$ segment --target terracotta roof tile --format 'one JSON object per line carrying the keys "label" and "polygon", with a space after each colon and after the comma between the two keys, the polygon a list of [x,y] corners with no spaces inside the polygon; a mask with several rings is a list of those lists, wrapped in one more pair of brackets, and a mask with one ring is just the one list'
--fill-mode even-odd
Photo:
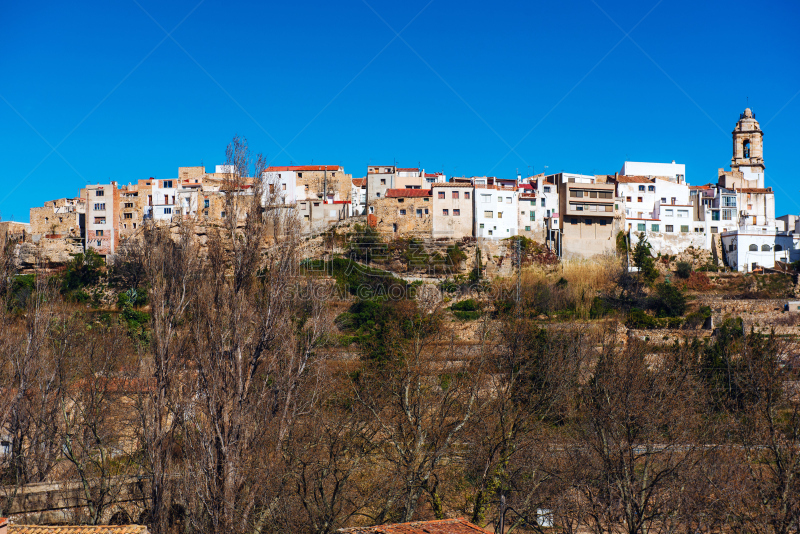
{"label": "terracotta roof tile", "polygon": [[616,178],[617,183],[653,183],[653,180],[644,176],[635,176],[621,175]]}
{"label": "terracotta roof tile", "polygon": [[419,170],[419,168],[396,168],[396,171],[399,172],[418,172]]}
{"label": "terracotta roof tile", "polygon": [[401,198],[424,197],[431,196],[431,189],[387,189],[385,197],[388,198]]}
{"label": "terracotta roof tile", "polygon": [[357,179],[352,179],[352,184],[357,187],[364,187],[366,184],[366,178],[359,178]]}
{"label": "terracotta roof tile", "polygon": [[340,167],[336,165],[312,165],[308,166],[284,166],[268,167],[264,172],[299,171],[338,171]]}
{"label": "terracotta roof tile", "polygon": [[741,189],[736,189],[737,192],[746,193],[773,193],[772,189],[770,188],[739,188]]}
{"label": "terracotta roof tile", "polygon": [[148,530],[146,526],[142,525],[84,525],[76,526],[24,525],[8,524],[8,534],[148,534]]}
{"label": "terracotta roof tile", "polygon": [[346,534],[487,534],[487,531],[463,519],[451,519],[380,525],[371,527],[357,527],[344,529],[340,529],[338,532]]}

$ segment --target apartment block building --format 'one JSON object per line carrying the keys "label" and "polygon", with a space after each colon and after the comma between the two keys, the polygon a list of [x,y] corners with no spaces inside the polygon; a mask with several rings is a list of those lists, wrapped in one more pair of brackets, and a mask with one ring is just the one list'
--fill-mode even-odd
{"label": "apartment block building", "polygon": [[475,189],[471,184],[435,182],[431,184],[432,198],[432,237],[439,238],[459,239],[474,235],[474,213]]}
{"label": "apartment block building", "polygon": [[615,237],[620,228],[620,221],[623,216],[620,207],[620,203],[616,201],[616,186],[612,183],[599,183],[594,176],[562,173],[552,176],[559,189],[560,234],[558,247],[563,257],[589,257],[614,251],[616,247]]}
{"label": "apartment block building", "polygon": [[82,191],[86,202],[86,234],[85,238],[86,248],[93,250],[101,256],[106,258],[114,254],[120,243],[119,218],[120,192],[117,182],[113,181],[108,184],[87,185]]}
{"label": "apartment block building", "polygon": [[487,239],[502,239],[517,235],[519,211],[518,200],[518,192],[516,187],[511,185],[482,185],[477,178],[475,184],[474,203],[475,237]]}

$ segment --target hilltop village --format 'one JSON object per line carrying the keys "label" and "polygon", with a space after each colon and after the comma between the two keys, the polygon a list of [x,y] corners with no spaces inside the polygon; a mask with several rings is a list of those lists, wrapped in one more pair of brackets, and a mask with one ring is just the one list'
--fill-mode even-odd
{"label": "hilltop village", "polygon": [[146,221],[169,224],[188,219],[211,224],[226,219],[226,196],[251,194],[260,189],[264,205],[290,212],[299,222],[302,234],[313,237],[350,218],[360,218],[386,237],[435,239],[445,241],[475,238],[479,243],[521,235],[540,243],[560,258],[588,258],[617,250],[617,236],[622,232],[632,244],[643,234],[656,254],[677,254],[690,248],[711,252],[716,263],[744,273],[800,260],[800,217],[793,215],[775,216],[775,191],[765,183],[762,129],[749,107],[741,114],[732,132],[733,151],[729,170],[719,169],[715,182],[690,186],[684,164],[625,161],[615,174],[587,175],[566,172],[504,178],[489,176],[453,177],[419,168],[402,168],[395,165],[368,165],[365,177],[355,178],[340,165],[268,166],[258,178],[235,176],[231,165],[217,165],[212,174],[203,166],[179,167],[177,177],[165,179],[147,178],[125,185],[114,182],[84,186],[77,196],[57,199],[30,210],[30,223],[0,222],[0,234],[37,247],[53,262],[68,261],[70,254],[91,250],[106,258],[113,257],[122,242],[140,233]]}

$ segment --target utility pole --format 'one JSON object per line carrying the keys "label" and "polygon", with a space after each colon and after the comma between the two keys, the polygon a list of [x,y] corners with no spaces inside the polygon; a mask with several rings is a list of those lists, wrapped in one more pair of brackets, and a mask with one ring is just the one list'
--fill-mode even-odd
{"label": "utility pole", "polygon": [[327,166],[323,165],[324,171],[324,192],[323,205],[327,203]]}

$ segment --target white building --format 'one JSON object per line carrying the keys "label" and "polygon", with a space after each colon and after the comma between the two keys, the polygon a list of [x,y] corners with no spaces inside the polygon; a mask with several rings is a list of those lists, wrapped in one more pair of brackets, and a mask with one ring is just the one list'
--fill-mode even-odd
{"label": "white building", "polygon": [[298,199],[306,199],[305,186],[297,186],[297,174],[294,170],[290,170],[283,168],[274,167],[264,171],[263,178],[262,204],[266,204],[269,200],[277,204],[295,205]]}
{"label": "white building", "polygon": [[476,178],[474,206],[475,237],[481,238],[502,239],[517,235],[518,213],[518,193],[516,188],[496,185],[478,185]]}
{"label": "white building", "polygon": [[177,207],[176,202],[178,179],[173,179],[157,180],[153,178],[151,194],[148,200],[148,205],[144,209],[144,219],[150,218],[156,221],[167,221],[172,220],[173,215],[177,213]]}
{"label": "white building", "polygon": [[676,164],[674,160],[670,163],[632,162],[625,161],[619,174],[627,176],[665,177],[678,183],[686,183],[685,164]]}

